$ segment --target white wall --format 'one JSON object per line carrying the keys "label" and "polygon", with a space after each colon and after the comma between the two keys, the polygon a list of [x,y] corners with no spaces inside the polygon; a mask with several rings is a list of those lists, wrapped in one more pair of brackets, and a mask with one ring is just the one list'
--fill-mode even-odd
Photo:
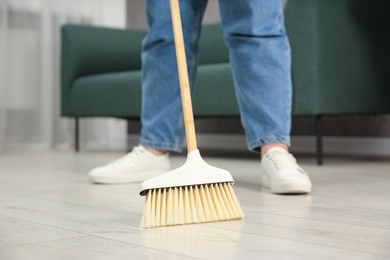
{"label": "white wall", "polygon": [[[60,26],[65,23],[83,23],[103,26],[124,28],[126,24],[126,0],[0,0],[0,149],[10,147],[40,147],[44,148],[63,147],[70,147],[73,140],[73,121],[60,116]],[[95,147],[103,149],[112,148],[119,148],[124,149],[126,145],[126,121],[116,119],[93,119],[82,120],[80,131],[81,135],[82,147]]]}
{"label": "white wall", "polygon": [[126,27],[126,0],[111,0],[107,1],[103,1],[102,8],[103,6],[102,24],[106,25],[106,26],[123,28]]}

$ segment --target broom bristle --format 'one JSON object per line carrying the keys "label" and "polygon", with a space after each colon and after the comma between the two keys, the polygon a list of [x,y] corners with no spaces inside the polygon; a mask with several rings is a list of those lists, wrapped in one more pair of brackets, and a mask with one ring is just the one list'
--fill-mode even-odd
{"label": "broom bristle", "polygon": [[174,187],[149,190],[146,196],[144,211],[140,226],[143,228],[150,228],[177,225],[191,224],[242,219],[244,216],[233,190],[231,183],[219,183],[215,184],[209,184],[181,187]]}

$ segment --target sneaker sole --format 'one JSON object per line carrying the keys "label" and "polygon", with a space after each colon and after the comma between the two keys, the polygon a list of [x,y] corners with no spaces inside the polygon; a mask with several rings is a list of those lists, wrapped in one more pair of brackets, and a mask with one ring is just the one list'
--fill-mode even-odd
{"label": "sneaker sole", "polygon": [[133,183],[137,183],[159,175],[169,171],[169,170],[165,171],[144,171],[136,173],[134,173],[129,176],[108,177],[98,176],[89,175],[90,180],[95,183],[102,184],[118,184]]}
{"label": "sneaker sole", "polygon": [[279,194],[305,194],[310,193],[312,188],[312,184],[310,182],[300,181],[289,182],[279,183],[272,183],[269,178],[264,175],[262,175],[261,182],[263,186],[270,189],[272,193]]}

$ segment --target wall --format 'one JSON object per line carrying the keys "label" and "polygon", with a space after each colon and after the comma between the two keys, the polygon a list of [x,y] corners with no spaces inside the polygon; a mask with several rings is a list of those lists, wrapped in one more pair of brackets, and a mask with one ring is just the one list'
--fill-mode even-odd
{"label": "wall", "polygon": [[105,12],[102,12],[102,23],[106,26],[122,28],[125,26],[126,22],[126,8],[125,8],[127,5],[126,0],[112,0],[108,1],[102,1],[102,8]]}
{"label": "wall", "polygon": [[[126,28],[126,0],[0,0],[0,151],[12,147],[41,149],[62,148],[72,148],[74,129],[74,120],[60,116],[60,26],[66,23],[77,23]],[[80,125],[81,143],[82,148],[117,149],[126,149],[126,124],[125,120],[98,118],[83,119]]]}

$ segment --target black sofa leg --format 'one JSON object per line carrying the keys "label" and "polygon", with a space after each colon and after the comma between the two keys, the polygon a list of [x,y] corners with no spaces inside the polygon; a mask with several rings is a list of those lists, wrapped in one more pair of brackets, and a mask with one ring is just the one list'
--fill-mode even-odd
{"label": "black sofa leg", "polygon": [[322,115],[316,115],[315,119],[316,135],[316,140],[317,158],[317,163],[318,165],[322,165],[323,163],[323,119]]}
{"label": "black sofa leg", "polygon": [[79,152],[79,117],[75,117],[75,148],[76,152]]}

